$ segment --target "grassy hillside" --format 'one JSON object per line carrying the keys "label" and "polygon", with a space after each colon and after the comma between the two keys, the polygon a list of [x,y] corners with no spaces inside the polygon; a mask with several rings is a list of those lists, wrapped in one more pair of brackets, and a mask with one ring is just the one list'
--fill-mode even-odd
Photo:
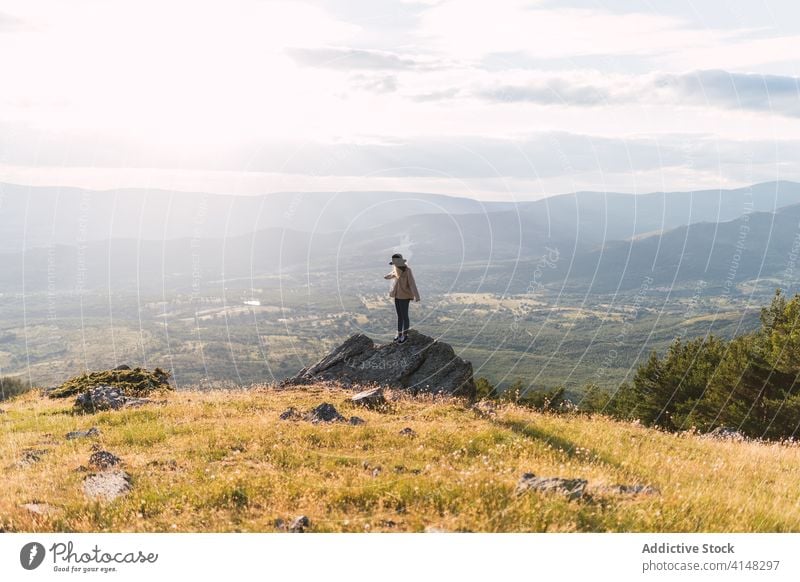
{"label": "grassy hillside", "polygon": [[[73,415],[70,401],[48,400],[34,391],[2,404],[0,415],[2,486],[0,490],[0,530],[14,531],[277,531],[276,519],[288,521],[301,514],[310,517],[310,531],[422,531],[433,528],[451,531],[800,531],[796,486],[800,478],[800,449],[797,445],[721,442],[686,434],[674,435],[600,417],[542,414],[506,403],[488,415],[471,410],[460,401],[412,399],[394,394],[390,410],[383,412],[356,409],[347,402],[348,392],[317,386],[302,390],[280,391],[269,388],[240,392],[181,391],[166,395],[163,404],[92,415]],[[133,480],[131,492],[110,502],[89,501],[81,487],[93,445],[117,454]],[[554,494],[528,493],[515,496],[516,483],[525,471],[538,475],[588,479],[590,498],[572,501]],[[329,401],[345,416],[357,415],[367,421],[365,425],[324,424],[278,419],[289,406],[304,410]],[[629,497],[601,491],[602,486],[620,483],[655,485],[661,494]],[[100,436],[66,441],[67,431],[99,427]],[[399,434],[407,426],[417,433],[412,437]],[[38,514],[22,506],[35,503]]]}

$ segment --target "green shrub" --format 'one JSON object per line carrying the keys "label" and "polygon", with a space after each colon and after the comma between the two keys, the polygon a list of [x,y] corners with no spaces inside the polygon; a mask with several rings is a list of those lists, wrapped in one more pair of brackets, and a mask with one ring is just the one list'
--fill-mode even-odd
{"label": "green shrub", "polygon": [[28,391],[32,388],[28,382],[17,377],[4,377],[0,376],[0,401],[6,400]]}
{"label": "green shrub", "polygon": [[796,437],[800,426],[800,316],[800,294],[789,300],[778,289],[770,305],[761,310],[761,328],[726,341],[710,335],[685,342],[677,338],[662,357],[653,352],[645,363],[637,368],[632,384],[622,385],[609,403],[608,412],[624,419],[637,419],[645,424],[673,431],[694,428],[704,433],[720,426],[732,427],[749,437],[775,439]]}

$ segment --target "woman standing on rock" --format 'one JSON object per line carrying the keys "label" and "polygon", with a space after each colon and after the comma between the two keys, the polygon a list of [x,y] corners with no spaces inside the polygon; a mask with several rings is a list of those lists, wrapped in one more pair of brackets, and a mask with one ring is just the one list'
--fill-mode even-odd
{"label": "woman standing on rock", "polygon": [[409,306],[411,300],[419,302],[420,298],[412,271],[407,265],[401,254],[393,254],[389,264],[393,266],[392,272],[383,277],[393,281],[389,296],[394,298],[398,321],[397,328],[398,332],[394,340],[399,343],[404,343],[407,338],[407,332],[410,327]]}

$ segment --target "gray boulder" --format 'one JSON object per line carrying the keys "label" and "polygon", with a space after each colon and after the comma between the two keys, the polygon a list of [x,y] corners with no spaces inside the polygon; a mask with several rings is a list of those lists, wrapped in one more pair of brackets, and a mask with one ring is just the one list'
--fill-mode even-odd
{"label": "gray boulder", "polygon": [[107,501],[111,501],[120,496],[127,494],[131,489],[131,477],[125,472],[121,470],[107,470],[96,474],[88,475],[83,482],[83,489],[86,496],[93,499],[99,499]]}
{"label": "gray boulder", "polygon": [[412,330],[403,344],[395,343],[377,345],[365,334],[355,334],[316,363],[302,370],[296,375],[283,381],[281,386],[303,385],[326,381],[335,381],[345,385],[370,384],[406,390],[414,394],[439,394],[475,398],[475,388],[472,365],[456,355],[452,347],[448,344]]}
{"label": "gray boulder", "polygon": [[83,483],[84,494],[89,498],[110,501],[128,493],[132,488],[130,475],[119,467],[122,462],[120,458],[108,451],[93,447],[95,451],[89,458],[89,468],[97,472],[85,476]]}
{"label": "gray boulder", "polygon": [[343,416],[342,416],[332,404],[326,403],[322,403],[307,413],[307,420],[314,422],[339,422],[348,420]]}
{"label": "gray boulder", "polygon": [[584,479],[567,479],[556,477],[548,477],[550,478],[538,477],[532,473],[524,473],[517,485],[516,492],[519,495],[531,491],[535,491],[547,493],[554,493],[566,496],[570,500],[580,499],[584,495],[586,488],[588,482]]}
{"label": "gray boulder", "polygon": [[121,390],[109,385],[101,385],[92,388],[78,395],[75,402],[75,409],[84,412],[90,413],[108,410],[118,410],[124,408],[129,408],[138,407],[152,402],[152,400],[126,396]]}
{"label": "gray boulder", "polygon": [[350,398],[351,402],[356,405],[368,408],[375,409],[383,407],[387,404],[382,388],[378,387],[360,392]]}

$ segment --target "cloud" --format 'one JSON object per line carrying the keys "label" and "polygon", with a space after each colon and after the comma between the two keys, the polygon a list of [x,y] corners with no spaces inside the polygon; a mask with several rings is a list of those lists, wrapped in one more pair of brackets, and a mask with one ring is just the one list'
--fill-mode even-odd
{"label": "cloud", "polygon": [[203,171],[213,167],[217,171],[262,173],[321,177],[434,177],[458,180],[571,178],[591,174],[632,174],[680,169],[687,171],[715,171],[721,176],[723,169],[744,168],[750,163],[770,165],[783,164],[783,175],[799,176],[800,168],[796,162],[786,162],[800,159],[800,140],[723,140],[711,135],[677,133],[624,139],[564,132],[542,132],[506,139],[471,136],[419,137],[406,139],[330,142],[306,142],[299,140],[258,141],[233,149],[210,147],[192,154],[150,143],[138,144],[119,139],[98,140],[94,134],[34,132],[21,127],[0,124],[0,151],[6,152],[3,163],[20,167],[147,168]]}
{"label": "cloud", "polygon": [[632,104],[644,106],[653,105],[691,105],[760,112],[790,117],[800,117],[800,77],[739,73],[718,70],[703,70],[680,74],[613,75],[597,76],[589,81],[584,75],[565,74],[543,78],[533,77],[528,82],[491,86],[483,85],[474,91],[473,96],[494,103],[526,103],[580,107],[609,106]]}
{"label": "cloud", "polygon": [[511,85],[494,88],[481,89],[477,92],[478,96],[490,101],[501,103],[528,102],[541,104],[574,105],[588,106],[606,104],[611,100],[611,93],[607,88],[598,86],[574,84],[565,79],[554,78],[522,86]]}
{"label": "cloud", "polygon": [[398,87],[398,81],[396,75],[354,75],[351,79],[351,85],[361,90],[378,94],[395,92]]}
{"label": "cloud", "polygon": [[385,51],[330,47],[322,48],[310,48],[294,47],[286,49],[286,53],[297,63],[304,66],[344,70],[402,70],[425,69],[431,67],[431,63],[425,63],[412,58]]}
{"label": "cloud", "polygon": [[454,88],[449,88],[425,93],[413,94],[410,98],[414,101],[422,103],[429,102],[448,101],[458,97],[461,89],[453,87]]}
{"label": "cloud", "polygon": [[436,5],[420,15],[420,35],[442,51],[462,58],[469,57],[477,59],[490,54],[521,52],[540,58],[552,58],[589,55],[660,55],[688,47],[693,48],[715,46],[736,33],[705,27],[692,27],[685,19],[654,12],[635,11],[617,12],[594,8],[574,8],[559,6],[555,3],[538,5],[527,0],[498,0],[492,3],[481,0],[447,0]]}
{"label": "cloud", "polygon": [[14,32],[27,29],[25,22],[11,15],[0,12],[0,33]]}
{"label": "cloud", "polygon": [[789,66],[791,70],[796,70],[796,56],[800,51],[800,35],[771,36],[763,38],[751,38],[745,33],[735,38],[705,46],[688,46],[675,50],[655,60],[659,67],[683,70],[690,68],[754,70],[758,67],[771,64],[782,63]]}
{"label": "cloud", "polygon": [[736,109],[767,112],[790,117],[800,117],[800,78],[787,76],[733,73],[720,70],[707,70],[679,75],[661,75],[656,80],[656,88],[668,90],[679,98],[689,102]]}

